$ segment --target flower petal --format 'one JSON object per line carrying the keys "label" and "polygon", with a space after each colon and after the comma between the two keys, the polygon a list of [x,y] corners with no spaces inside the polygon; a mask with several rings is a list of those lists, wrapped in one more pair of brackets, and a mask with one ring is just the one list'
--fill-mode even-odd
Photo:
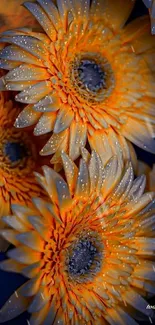
{"label": "flower petal", "polygon": [[4,222],[8,225],[12,227],[14,229],[21,232],[27,231],[27,228],[25,224],[23,223],[22,222],[18,217],[14,215],[15,216],[6,216],[2,218],[3,222]]}
{"label": "flower petal", "polygon": [[83,147],[85,147],[87,134],[87,128],[85,124],[81,121],[77,122],[73,121],[70,128],[70,133],[69,150],[69,154],[70,158],[74,160],[80,156],[82,146]]}
{"label": "flower petal", "polygon": [[35,313],[42,309],[47,303],[50,299],[50,297],[48,295],[48,291],[46,287],[41,287],[39,291],[35,296],[33,299],[31,304],[30,305],[28,309],[28,312],[33,313]]}
{"label": "flower petal", "polygon": [[60,109],[58,114],[56,120],[54,128],[54,133],[59,133],[63,131],[68,128],[71,124],[72,121],[74,117],[74,112],[71,110],[69,110],[65,108],[66,109]]}
{"label": "flower petal", "polygon": [[[120,179],[122,172],[122,167],[119,160],[116,156],[114,156],[109,160],[104,169],[103,172],[102,192],[105,199],[111,192],[111,196],[114,189],[118,183]],[[113,192],[115,193],[115,191]],[[115,194],[114,195],[115,198]]]}
{"label": "flower petal", "polygon": [[142,36],[144,40],[145,43],[145,39],[144,34],[145,36],[147,32],[149,36],[149,32],[150,24],[149,17],[147,16],[141,16],[143,17],[138,17],[138,18],[131,21],[130,23],[126,25],[122,31],[122,35],[124,43],[128,42],[132,42],[132,40],[141,38]]}
{"label": "flower petal", "polygon": [[133,183],[134,176],[133,169],[131,165],[131,163],[125,173],[120,182],[116,188],[114,192],[114,196],[118,201],[120,198],[120,202],[125,199],[129,192]]}
{"label": "flower petal", "polygon": [[110,309],[108,309],[108,315],[106,316],[105,317],[110,324],[113,325],[119,324],[120,325],[138,325],[138,323],[126,313],[119,307],[118,306],[116,310],[112,308]]}
{"label": "flower petal", "polygon": [[22,91],[30,86],[32,86],[36,84],[37,82],[38,81],[34,81],[30,80],[32,81],[26,80],[28,81],[19,82],[21,81],[15,81],[7,82],[6,87],[5,85],[6,89],[6,90],[13,91]]}
{"label": "flower petal", "polygon": [[40,213],[45,219],[46,220],[50,222],[53,218],[57,220],[57,222],[61,223],[61,219],[60,221],[56,208],[57,207],[50,202],[51,203],[49,203],[40,198],[33,198],[32,200],[34,204]]}
{"label": "flower petal", "polygon": [[32,201],[39,212],[39,214],[40,214],[45,217],[45,218],[50,219],[50,213],[48,211],[47,207],[48,203],[47,201],[40,198],[32,198]]}
{"label": "flower petal", "polygon": [[44,67],[44,65],[41,60],[24,50],[15,45],[11,45],[6,47],[0,52],[0,58],[5,60],[16,61],[14,62],[18,61],[18,66],[19,64],[19,62],[29,63],[30,64],[34,64],[41,67]]}
{"label": "flower petal", "polygon": [[79,172],[77,181],[75,195],[83,198],[88,197],[90,188],[90,184],[89,177],[88,169],[87,165],[83,159],[81,159],[80,162]]}
{"label": "flower petal", "polygon": [[[130,217],[133,214],[137,215],[139,211],[143,209],[148,206],[150,202],[152,203],[154,199],[155,193],[153,192],[149,192],[151,193],[144,193],[138,201],[139,202],[135,202],[134,201],[132,202],[128,206],[128,210],[125,215],[126,217]],[[135,203],[134,204],[133,206],[133,203],[133,202]]]}
{"label": "flower petal", "polygon": [[57,134],[54,133],[48,141],[43,148],[40,153],[42,155],[47,155],[55,153],[59,148],[61,144],[67,136],[67,130],[63,131],[61,133]]}
{"label": "flower petal", "polygon": [[62,160],[64,169],[65,171],[65,173],[68,185],[71,193],[73,193],[75,189],[76,180],[77,180],[78,169],[77,167],[68,155],[64,152],[62,152],[61,155]]}
{"label": "flower petal", "polygon": [[[47,303],[39,312],[33,313],[30,319],[30,324],[33,325],[39,325],[43,324],[44,320],[45,319],[49,309],[49,304]],[[52,324],[51,322],[50,324]]]}
{"label": "flower petal", "polygon": [[[60,144],[58,149],[53,156],[51,160],[50,159],[51,164],[54,164],[54,167],[55,171],[59,172],[62,168],[61,153],[62,151],[66,152],[68,151],[69,137],[69,129],[66,129],[66,135],[63,140]],[[56,169],[57,167],[57,171]]]}
{"label": "flower petal", "polygon": [[34,85],[30,86],[26,89],[25,89],[17,95],[16,95],[15,99],[20,102],[24,103],[28,103],[31,104],[35,103],[45,96],[49,93],[51,92],[51,82],[49,81],[43,81],[38,83],[37,83]]}
{"label": "flower petal", "polygon": [[53,323],[53,325],[57,325],[57,324],[61,325],[65,325],[65,322],[64,317],[61,311],[59,310],[57,313],[56,317]]}
{"label": "flower petal", "polygon": [[37,124],[34,129],[34,135],[37,136],[38,136],[49,133],[50,132],[53,130],[56,119],[56,113],[44,113],[40,118]]}
{"label": "flower petal", "polygon": [[91,188],[92,190],[97,188],[98,187],[99,171],[99,161],[98,156],[95,151],[93,151],[90,158],[89,166],[88,169],[89,167],[89,172],[91,184]]}
{"label": "flower petal", "polygon": [[29,222],[27,217],[30,215],[36,215],[36,212],[34,206],[32,209],[29,207],[23,206],[25,205],[12,204],[11,207],[12,213],[19,218],[20,221],[25,225],[27,230],[30,230],[31,228],[31,226]]}
{"label": "flower petal", "polygon": [[58,199],[60,206],[61,207],[71,198],[70,195],[69,189],[67,184],[61,176],[52,169],[47,166],[44,166],[43,169],[45,176],[47,184],[47,190],[53,202],[57,202]]}
{"label": "flower petal", "polygon": [[52,23],[45,12],[38,4],[29,2],[25,2],[24,4],[24,8],[25,7],[30,11],[40,24],[42,26],[46,33],[52,41],[55,41],[56,37],[56,32],[54,27]]}
{"label": "flower petal", "polygon": [[51,92],[51,94],[50,94],[36,103],[33,108],[35,108],[33,109],[39,112],[53,112],[59,110],[59,106],[58,105],[55,101],[55,97],[54,97]]}
{"label": "flower petal", "polygon": [[97,152],[101,158],[101,159],[104,166],[112,156],[113,154],[108,137],[105,133],[99,134],[101,133],[97,131],[95,132],[94,132],[93,136],[90,136],[88,133],[88,138],[91,149]]}
{"label": "flower petal", "polygon": [[15,262],[15,261],[11,259],[6,259],[8,260],[1,261],[0,264],[0,268],[2,271],[13,272],[17,273],[21,273],[23,268],[23,265],[21,265],[17,262]]}
{"label": "flower petal", "polygon": [[54,303],[54,299],[52,299],[51,305],[50,305],[48,314],[47,315],[45,319],[42,324],[43,325],[51,325],[51,324],[53,325],[54,320],[56,317],[57,311],[57,307],[55,301]]}
{"label": "flower petal", "polygon": [[3,37],[1,38],[1,42],[7,43],[11,43],[17,45],[23,49],[30,53],[39,59],[43,60],[44,62],[47,58],[48,53],[46,47],[47,46],[44,46],[43,42],[36,38],[29,35],[20,35],[16,34],[18,35],[13,35],[9,37]]}
{"label": "flower petal", "polygon": [[16,235],[18,233],[11,229],[2,229],[4,230],[0,230],[0,235],[4,237],[3,238],[7,240],[7,241],[15,246],[19,245],[18,244],[18,240],[17,242]]}
{"label": "flower petal", "polygon": [[46,226],[45,221],[44,219],[38,216],[29,216],[29,218],[28,218],[30,222],[34,228],[40,235],[46,242],[48,231],[48,230]]}
{"label": "flower petal", "polygon": [[132,285],[138,288],[146,291],[150,293],[154,293],[153,294],[155,293],[155,288],[153,287],[151,281],[150,283],[148,282],[144,282],[144,280],[140,279],[138,279],[132,278]]}
{"label": "flower petal", "polygon": [[151,6],[152,0],[143,0],[144,3],[147,8],[150,8]]}
{"label": "flower petal", "polygon": [[27,264],[31,264],[40,260],[40,253],[33,251],[25,247],[20,247],[18,248],[17,248],[10,250],[9,251],[7,254],[8,257],[15,260],[16,261],[20,263]]}
{"label": "flower petal", "polygon": [[50,45],[50,40],[47,35],[43,33],[38,31],[36,32],[32,31],[34,30],[34,27],[28,28],[29,27],[25,27],[21,28],[21,27],[14,30],[8,30],[4,31],[2,35],[3,35],[9,38],[11,36],[23,36],[23,39],[26,36],[31,36],[29,37],[35,38],[41,41],[42,41],[43,47],[49,48],[48,47],[49,43]]}
{"label": "flower petal", "polygon": [[140,230],[140,234],[146,235],[145,234],[146,230],[148,234],[150,231],[151,235],[154,231],[155,229],[155,215],[152,216],[147,218],[143,220],[141,224],[142,228],[141,232]]}
{"label": "flower petal", "polygon": [[4,60],[6,59],[2,60],[1,58],[0,63],[0,68],[2,69],[11,70],[18,67],[21,63],[22,62],[12,62],[8,60]]}
{"label": "flower petal", "polygon": [[32,105],[27,105],[29,106],[26,106],[23,110],[18,116],[16,119],[15,124],[14,124],[16,128],[22,128],[30,126],[34,124],[38,121],[42,114],[43,113],[36,112],[33,110]]}
{"label": "flower petal", "polygon": [[64,28],[66,28],[66,19],[67,13],[69,16],[69,7],[70,9],[69,5],[69,1],[65,1],[65,2],[62,0],[57,0],[57,5],[60,17],[61,17],[61,21],[64,22]]}
{"label": "flower petal", "polygon": [[141,148],[149,152],[154,153],[155,153],[155,131],[153,127],[151,127],[151,123],[147,122],[146,121],[146,125],[141,123],[138,123],[135,119],[129,118],[126,124],[124,126],[121,131],[124,136],[132,142]]}
{"label": "flower petal", "polygon": [[0,323],[2,323],[8,321],[9,321],[23,313],[27,308],[29,304],[29,300],[28,299],[23,297],[19,295],[18,295],[20,288],[8,299],[8,300],[4,305],[0,311]]}
{"label": "flower petal", "polygon": [[23,64],[18,67],[8,72],[5,77],[6,82],[11,81],[18,81],[41,80],[45,80],[50,78],[50,74],[47,71],[47,69],[40,67],[34,67],[33,65]]}
{"label": "flower petal", "polygon": [[57,211],[56,212],[56,208],[54,204],[49,203],[48,205],[47,203],[47,208],[49,213],[50,211],[50,218],[52,215],[52,219],[53,218],[60,224],[62,224],[62,222]]}
{"label": "flower petal", "polygon": [[19,290],[20,295],[25,296],[23,297],[28,297],[33,296],[38,292],[40,285],[41,281],[40,274],[26,282]]}
{"label": "flower petal", "polygon": [[26,277],[29,278],[33,278],[37,276],[40,271],[41,268],[43,264],[42,261],[40,261],[35,263],[34,263],[27,266],[23,268],[21,273]]}
{"label": "flower petal", "polygon": [[132,186],[128,195],[129,200],[134,198],[136,202],[141,197],[144,192],[146,184],[146,179],[145,175],[143,175],[138,177],[133,181],[133,182]]}
{"label": "flower petal", "polygon": [[139,264],[135,266],[134,273],[135,276],[143,280],[143,279],[153,281],[155,281],[155,263],[151,262],[146,260],[146,261],[143,262],[143,265]]}
{"label": "flower petal", "polygon": [[[37,1],[44,10],[46,13],[49,19],[50,19],[57,30],[58,32],[58,25],[60,28],[60,18],[59,13],[57,8],[53,2],[49,0],[37,0]],[[60,1],[57,1],[57,5],[59,9],[59,5]]]}
{"label": "flower petal", "polygon": [[[90,0],[85,0],[83,3],[83,0],[75,1],[77,0],[71,0],[69,1],[70,5],[70,9],[73,14],[74,17],[78,19],[78,17],[82,17],[84,19],[82,20],[86,19],[85,21],[87,21],[89,15],[90,5]],[[64,1],[60,0],[59,1],[59,3],[61,3]],[[58,7],[60,8],[60,6]],[[60,11],[60,9],[58,10]]]}
{"label": "flower petal", "polygon": [[82,147],[81,150],[81,155],[83,159],[86,163],[89,163],[90,159],[91,156],[89,152],[86,148]]}
{"label": "flower petal", "polygon": [[123,27],[127,20],[133,8],[135,1],[133,0],[127,0],[124,6],[124,1],[122,0],[118,0],[117,3],[113,0],[103,1],[104,0],[100,0],[98,1],[94,0],[92,1],[92,5],[91,7],[92,13],[98,17],[102,17],[102,19],[106,19],[106,21],[110,19],[110,21],[114,31],[115,31]]}
{"label": "flower petal", "polygon": [[149,317],[153,316],[153,310],[149,309],[147,309],[147,305],[148,305],[147,301],[143,299],[140,295],[135,292],[134,290],[130,289],[130,290],[123,294],[124,301],[125,301],[135,308],[139,311],[141,311],[141,312]]}
{"label": "flower petal", "polygon": [[71,198],[71,197],[68,186],[64,180],[62,178],[62,180],[58,178],[58,179],[55,180],[56,184],[56,187],[58,195],[59,204],[61,209],[65,209],[63,208],[70,202]]}
{"label": "flower petal", "polygon": [[40,236],[34,231],[30,231],[32,232],[27,232],[19,234],[16,236],[17,240],[28,247],[33,249],[34,250],[38,252],[43,252],[44,250],[44,242]]}
{"label": "flower petal", "polygon": [[140,238],[135,237],[131,242],[131,247],[135,248],[136,249],[137,249],[136,255],[153,256],[155,253],[155,239],[153,238],[140,237]]}

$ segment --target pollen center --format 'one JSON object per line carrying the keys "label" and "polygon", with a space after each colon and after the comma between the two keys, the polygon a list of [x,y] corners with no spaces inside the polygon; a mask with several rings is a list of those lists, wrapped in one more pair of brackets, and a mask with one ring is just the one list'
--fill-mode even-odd
{"label": "pollen center", "polygon": [[68,252],[67,263],[68,275],[71,281],[73,281],[79,283],[86,283],[91,281],[94,277],[100,270],[103,262],[104,252],[104,246],[102,241],[97,232],[89,231],[89,233],[84,231],[76,241],[68,247]]}
{"label": "pollen center", "polygon": [[82,60],[78,68],[79,79],[87,89],[88,90],[94,92],[95,92],[103,88],[106,88],[105,73],[102,69],[100,65],[96,64],[97,63],[93,60]]}
{"label": "pollen center", "polygon": [[101,56],[100,54],[94,53],[84,53],[82,54],[76,55],[75,59],[71,62],[70,67],[70,78],[71,84],[78,95],[78,101],[79,99],[79,94],[88,104],[88,102],[96,104],[96,102],[102,102],[106,100],[110,95],[115,87],[115,77],[111,65],[106,58]]}
{"label": "pollen center", "polygon": [[17,142],[7,142],[5,145],[4,149],[5,155],[9,158],[11,162],[16,162],[20,160],[26,156],[27,156],[27,151],[26,149],[21,143]]}
{"label": "pollen center", "polygon": [[79,275],[86,274],[89,270],[93,262],[97,250],[93,244],[89,241],[88,240],[84,240],[79,242],[73,252],[73,254],[69,262],[69,270],[70,274],[75,275]]}

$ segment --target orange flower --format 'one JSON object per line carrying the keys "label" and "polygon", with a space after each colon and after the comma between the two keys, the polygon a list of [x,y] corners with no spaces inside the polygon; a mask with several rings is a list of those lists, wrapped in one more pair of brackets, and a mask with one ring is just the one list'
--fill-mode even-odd
{"label": "orange flower", "polygon": [[12,295],[0,311],[0,323],[11,320],[27,309],[32,314],[30,324],[54,325],[58,324],[75,325],[93,325],[114,324],[137,325],[131,315],[130,309],[135,310],[136,316],[139,312],[151,319],[153,311],[147,308],[147,302],[143,297],[149,292],[154,293],[155,289],[152,282],[155,278],[153,258],[155,241],[152,229],[154,218],[150,205],[154,197],[153,193],[143,193],[145,186],[145,177],[141,176],[134,180],[133,171],[131,165],[124,173],[116,158],[111,159],[104,169],[98,155],[94,151],[90,158],[87,151],[83,150],[83,159],[81,159],[79,169],[66,154],[62,152],[62,158],[67,182],[58,174],[48,166],[43,166],[44,176],[36,174],[38,181],[47,192],[51,200],[51,204],[41,199],[33,199],[34,206],[30,210],[23,205],[12,207],[14,215],[3,217],[4,222],[13,228],[2,232],[3,236],[17,247],[7,253],[9,258],[1,263],[1,270],[20,272],[30,279]]}
{"label": "orange flower", "polygon": [[[43,191],[38,185],[33,174],[34,170],[38,169],[38,157],[37,150],[36,146],[34,142],[35,137],[30,132],[29,134],[20,130],[17,130],[13,125],[16,117],[19,112],[19,109],[14,107],[14,105],[12,101],[5,98],[1,92],[0,95],[0,228],[4,227],[1,217],[10,214],[11,204],[17,204],[23,203],[27,206],[31,206],[31,198],[34,196],[38,196],[43,195]],[[0,240],[0,249],[3,250],[3,246],[4,242]],[[5,250],[5,244],[4,247]]]}
{"label": "orange flower", "polygon": [[126,160],[130,159],[130,147],[125,138],[148,151],[155,152],[154,137],[154,94],[155,90],[154,67],[155,42],[154,37],[150,35],[150,23],[147,17],[138,19],[129,24],[125,24],[133,7],[134,1],[126,0],[124,6],[124,0],[110,0],[105,2],[101,0],[92,0],[91,6],[89,0],[81,1],[67,1],[59,0],[56,5],[50,0],[38,0],[34,3],[26,2],[25,6],[36,18],[45,32],[34,32],[30,29],[7,32],[2,35],[1,42],[6,45],[0,54],[2,68],[11,70],[1,80],[1,89],[21,91],[16,97],[18,101],[28,104],[18,117],[14,126],[20,128],[36,124],[33,133],[37,136],[53,131],[52,135],[41,151],[41,155],[53,155],[51,162],[55,164],[59,163],[61,150],[66,151],[74,161],[80,154],[80,149],[88,140],[91,148],[96,150],[101,156],[102,162],[106,163],[114,153]]}
{"label": "orange flower", "polygon": [[0,32],[2,32],[8,29],[17,28],[25,26],[34,26],[36,25],[36,21],[35,20],[25,9],[22,5],[23,1],[24,0],[1,0],[0,5]]}
{"label": "orange flower", "polygon": [[151,30],[152,34],[155,34],[155,0],[143,0],[143,1],[147,8],[149,8],[150,15],[151,19]]}

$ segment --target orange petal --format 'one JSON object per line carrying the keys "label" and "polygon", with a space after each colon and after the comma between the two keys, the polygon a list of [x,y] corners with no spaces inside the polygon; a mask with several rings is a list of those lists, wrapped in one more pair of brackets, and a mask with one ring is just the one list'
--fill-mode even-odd
{"label": "orange petal", "polygon": [[127,122],[122,128],[121,133],[129,140],[138,146],[145,150],[149,152],[155,153],[155,141],[154,137],[155,133],[155,129],[146,119],[146,124],[141,122],[141,124],[139,121],[132,118],[128,118]]}
{"label": "orange petal", "polygon": [[118,30],[118,29],[123,27],[127,20],[133,8],[135,1],[136,0],[126,0],[124,3],[124,0],[116,0],[118,1],[112,0],[106,0],[108,1],[98,0],[100,1],[93,0],[92,3],[92,14],[96,15],[96,17],[99,17],[103,19],[106,19],[106,21],[110,21],[110,23],[112,26],[114,31]]}
{"label": "orange petal", "polygon": [[122,38],[124,42],[125,43],[130,42],[139,38],[143,37],[143,36],[148,34],[149,36],[150,28],[150,24],[149,17],[147,16],[143,16],[141,17],[136,19],[131,22],[125,26],[122,32]]}
{"label": "orange petal", "polygon": [[8,256],[16,261],[20,263],[29,264],[35,263],[41,259],[41,257],[40,253],[33,251],[30,249],[21,246],[21,247],[14,249],[13,249],[8,252]]}

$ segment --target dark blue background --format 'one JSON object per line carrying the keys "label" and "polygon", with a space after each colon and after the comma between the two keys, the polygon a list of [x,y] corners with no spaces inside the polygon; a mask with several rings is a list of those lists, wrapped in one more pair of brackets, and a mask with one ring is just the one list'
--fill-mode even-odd
{"label": "dark blue background", "polygon": [[[25,282],[25,278],[24,277],[17,274],[0,271],[0,308],[14,291],[21,285]],[[155,155],[152,155],[140,149],[135,147],[139,158],[144,161],[148,163],[151,166],[154,162],[155,164]],[[131,16],[129,20],[130,20],[137,17],[147,13],[147,11],[141,0],[137,0],[137,2],[134,11]],[[28,325],[27,321],[29,318],[31,316],[27,313],[23,313],[22,315],[15,319],[11,321],[4,323],[7,325]],[[0,261],[1,261],[6,258],[4,253],[0,253]],[[149,324],[150,325],[150,322],[146,323],[145,321],[145,324]],[[125,0],[124,1],[124,6],[125,4]],[[153,304],[153,302],[150,303]]]}

